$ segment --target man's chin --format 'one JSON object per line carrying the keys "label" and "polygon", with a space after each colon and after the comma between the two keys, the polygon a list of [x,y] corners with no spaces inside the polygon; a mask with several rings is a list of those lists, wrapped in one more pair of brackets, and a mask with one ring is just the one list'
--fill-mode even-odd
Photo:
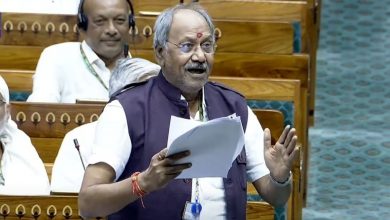
{"label": "man's chin", "polygon": [[202,88],[206,83],[208,80],[208,76],[209,76],[207,72],[203,72],[205,73],[198,73],[194,74],[194,73],[190,75],[190,80],[188,81],[191,85],[191,87],[200,88]]}
{"label": "man's chin", "polygon": [[117,48],[104,48],[99,55],[99,57],[103,57],[107,59],[113,59],[119,57],[123,54],[123,48],[119,47]]}

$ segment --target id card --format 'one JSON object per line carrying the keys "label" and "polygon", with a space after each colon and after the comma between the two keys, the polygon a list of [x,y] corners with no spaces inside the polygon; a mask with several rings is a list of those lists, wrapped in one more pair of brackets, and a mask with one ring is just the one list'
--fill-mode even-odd
{"label": "id card", "polygon": [[184,208],[182,219],[185,220],[199,220],[200,218],[200,213],[202,209],[202,207],[200,203],[196,202],[189,202],[187,201]]}

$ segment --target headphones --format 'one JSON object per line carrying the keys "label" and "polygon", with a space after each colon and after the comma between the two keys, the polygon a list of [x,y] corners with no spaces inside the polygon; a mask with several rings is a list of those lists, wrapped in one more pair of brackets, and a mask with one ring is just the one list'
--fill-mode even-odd
{"label": "headphones", "polygon": [[[78,7],[77,24],[78,28],[86,31],[88,27],[88,19],[86,15],[85,16],[83,6],[85,1],[86,0],[80,0],[79,9]],[[134,11],[133,6],[130,0],[126,0],[126,1],[130,7],[130,11],[131,13],[128,18],[129,24],[129,28],[135,28],[135,24]]]}

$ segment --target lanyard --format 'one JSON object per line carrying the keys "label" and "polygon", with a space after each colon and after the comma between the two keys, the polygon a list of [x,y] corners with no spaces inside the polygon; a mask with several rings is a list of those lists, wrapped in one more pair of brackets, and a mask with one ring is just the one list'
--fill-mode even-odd
{"label": "lanyard", "polygon": [[90,62],[88,60],[84,51],[82,47],[82,44],[80,44],[80,51],[83,58],[83,60],[89,70],[101,84],[108,92],[108,88],[92,66]]}
{"label": "lanyard", "polygon": [[[193,214],[197,217],[199,217],[200,211],[202,210],[202,206],[201,205],[199,202],[199,179],[197,178],[195,178],[195,202],[192,206],[191,210]],[[203,95],[203,93],[199,101],[198,112],[199,110],[199,117],[200,121],[204,121],[204,117],[203,102],[203,98],[202,100]]]}

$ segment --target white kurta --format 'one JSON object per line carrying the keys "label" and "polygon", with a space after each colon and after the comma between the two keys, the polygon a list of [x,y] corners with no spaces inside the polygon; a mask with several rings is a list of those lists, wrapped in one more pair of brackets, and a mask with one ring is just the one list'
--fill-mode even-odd
{"label": "white kurta", "polygon": [[[76,99],[87,100],[95,100],[108,101],[108,91],[99,81],[88,68],[81,54],[79,42],[66,42],[47,47],[42,53],[39,60],[33,80],[33,91],[27,101],[32,102],[45,102],[68,103],[75,103]],[[82,46],[88,61],[102,80],[108,89],[109,79],[111,74],[110,70],[106,67],[104,62],[99,58],[87,44],[83,40]]]}
{"label": "white kurta", "polygon": [[81,157],[85,166],[87,166],[88,159],[92,153],[92,145],[95,132],[95,129],[97,122],[94,122],[85,124],[70,131],[66,134],[64,138],[53,166],[51,180],[51,192],[56,192],[79,193],[81,185],[84,174],[84,169],[78,152],[73,141],[76,137],[80,146],[79,148]]}
{"label": "white kurta", "polygon": [[17,128],[15,123],[9,119],[7,131],[8,135],[0,137],[0,140],[3,145],[3,154],[1,160],[1,167],[2,179],[0,176],[0,194],[13,195],[49,195],[50,191],[49,180],[43,163],[31,142],[29,137],[22,131]]}
{"label": "white kurta", "polygon": [[31,142],[30,138],[22,131],[18,129],[16,124],[11,120],[8,109],[9,101],[9,90],[4,80],[0,75],[0,90],[1,98],[0,109],[0,141],[2,145],[2,153],[0,164],[0,194],[11,195],[46,195],[50,194],[49,180],[43,163]]}

